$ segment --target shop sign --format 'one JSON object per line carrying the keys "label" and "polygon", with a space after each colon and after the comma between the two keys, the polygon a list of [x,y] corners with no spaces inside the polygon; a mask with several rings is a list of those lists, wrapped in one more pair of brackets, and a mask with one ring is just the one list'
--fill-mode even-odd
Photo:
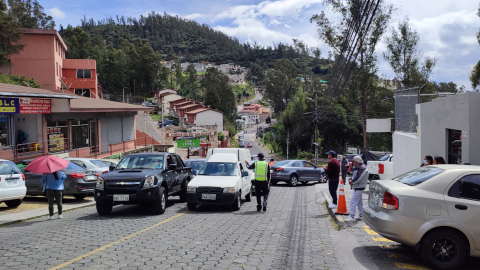
{"label": "shop sign", "polygon": [[187,148],[200,147],[200,140],[198,139],[190,139],[188,140],[177,140],[177,148]]}
{"label": "shop sign", "polygon": [[191,136],[203,136],[205,135],[212,136],[216,135],[216,132],[207,132],[203,131],[205,132],[182,132],[168,133],[167,135],[170,137],[174,137]]}
{"label": "shop sign", "polygon": [[18,114],[19,112],[19,99],[17,98],[0,98],[0,114]]}
{"label": "shop sign", "polygon": [[47,99],[27,98],[19,98],[19,103],[20,113],[23,114],[50,114],[51,112],[51,99]]}

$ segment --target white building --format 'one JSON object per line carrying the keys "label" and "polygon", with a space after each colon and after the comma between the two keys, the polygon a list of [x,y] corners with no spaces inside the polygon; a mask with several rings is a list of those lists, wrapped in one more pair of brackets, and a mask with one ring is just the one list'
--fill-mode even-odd
{"label": "white building", "polygon": [[198,126],[211,125],[216,125],[217,127],[217,131],[219,132],[223,131],[223,113],[209,108],[201,108],[196,110],[192,111],[186,113],[186,123],[189,124],[194,124]]}

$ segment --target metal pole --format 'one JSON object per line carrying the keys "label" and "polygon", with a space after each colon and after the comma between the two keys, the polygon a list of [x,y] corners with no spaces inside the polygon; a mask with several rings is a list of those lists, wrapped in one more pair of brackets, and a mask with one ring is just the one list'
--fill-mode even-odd
{"label": "metal pole", "polygon": [[287,133],[287,159],[288,161],[289,153],[289,130]]}
{"label": "metal pole", "polygon": [[164,136],[165,138],[164,134],[165,130],[164,132],[164,103],[162,99],[162,144],[165,144],[164,140],[165,142]]}
{"label": "metal pole", "polygon": [[316,91],[315,94],[315,146],[315,166],[318,166],[318,145],[316,145],[318,142],[318,126],[317,122],[318,110],[317,105],[318,95]]}
{"label": "metal pole", "polygon": [[124,86],[122,92],[123,90],[122,94],[123,92],[122,96],[122,100],[124,100],[121,102],[125,103],[125,99],[124,90]]}

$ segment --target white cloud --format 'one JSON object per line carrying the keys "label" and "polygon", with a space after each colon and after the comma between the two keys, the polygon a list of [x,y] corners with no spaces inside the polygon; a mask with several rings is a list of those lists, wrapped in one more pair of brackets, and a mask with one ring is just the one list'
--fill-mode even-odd
{"label": "white cloud", "polygon": [[281,22],[277,21],[279,20],[273,19],[270,21],[270,24],[275,25],[281,24]]}
{"label": "white cloud", "polygon": [[57,7],[54,7],[49,10],[52,17],[58,19],[65,19],[66,17],[66,16],[65,12],[64,12]]}
{"label": "white cloud", "polygon": [[289,24],[284,24],[285,27],[290,29],[292,27],[288,25]]}
{"label": "white cloud", "polygon": [[198,13],[194,13],[192,14],[191,14],[184,16],[184,18],[190,20],[194,20],[198,18],[204,17],[206,15]]}

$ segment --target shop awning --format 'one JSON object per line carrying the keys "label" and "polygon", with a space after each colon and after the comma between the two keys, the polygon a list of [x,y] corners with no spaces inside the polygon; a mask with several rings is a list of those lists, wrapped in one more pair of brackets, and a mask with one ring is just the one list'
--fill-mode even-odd
{"label": "shop awning", "polygon": [[149,107],[124,103],[105,100],[101,99],[97,99],[82,97],[79,96],[75,99],[70,101],[70,112],[104,112],[127,111],[152,111],[154,107]]}
{"label": "shop awning", "polygon": [[67,94],[36,88],[32,88],[28,87],[9,84],[0,83],[0,96],[7,97],[18,97],[41,98],[46,98],[69,99],[77,99],[77,95]]}

